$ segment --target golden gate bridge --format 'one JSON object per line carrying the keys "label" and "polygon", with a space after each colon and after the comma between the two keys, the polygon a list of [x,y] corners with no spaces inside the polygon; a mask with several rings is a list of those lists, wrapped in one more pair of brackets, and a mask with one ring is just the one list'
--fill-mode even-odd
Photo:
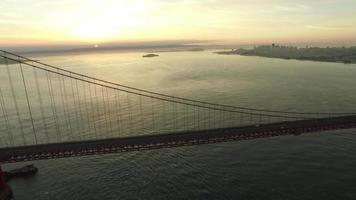
{"label": "golden gate bridge", "polygon": [[6,51],[0,51],[0,163],[18,162],[31,160],[48,159],[120,152],[144,150],[221,142],[287,135],[295,135],[312,132],[352,128],[356,128],[356,113],[337,113],[293,112],[250,108],[219,104],[168,95],[119,84],[47,64]]}

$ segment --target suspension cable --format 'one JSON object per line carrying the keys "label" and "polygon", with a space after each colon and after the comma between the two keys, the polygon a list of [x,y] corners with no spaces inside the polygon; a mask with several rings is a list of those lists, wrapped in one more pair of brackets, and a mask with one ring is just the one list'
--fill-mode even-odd
{"label": "suspension cable", "polygon": [[[263,109],[259,109],[243,107],[229,105],[212,103],[208,102],[190,99],[175,96],[159,93],[141,89],[124,85],[120,84],[89,76],[64,69],[51,65],[43,63],[37,60],[33,60],[4,50],[0,50],[1,51],[8,54],[22,58],[24,60],[18,60],[10,58],[8,59],[10,59],[17,62],[21,62],[27,65],[26,61],[31,61],[44,66],[79,76],[93,80],[120,87],[140,92],[148,93],[150,96],[155,95],[168,98],[177,99],[190,102],[208,105],[228,108],[235,109],[251,111],[263,112],[274,113],[286,114],[307,115],[352,115],[356,114],[356,113],[336,113],[314,112],[300,112],[286,111],[282,111]],[[0,55],[0,56],[5,57],[7,56],[4,56]]]}

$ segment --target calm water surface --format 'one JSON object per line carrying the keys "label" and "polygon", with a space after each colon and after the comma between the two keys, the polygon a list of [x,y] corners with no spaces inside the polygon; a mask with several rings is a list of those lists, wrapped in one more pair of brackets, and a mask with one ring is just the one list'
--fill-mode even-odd
{"label": "calm water surface", "polygon": [[[356,199],[356,135],[354,130],[344,130],[297,136],[291,136],[179,148],[75,158],[39,161],[33,162],[39,169],[39,173],[31,178],[14,180],[9,183],[14,190],[16,199],[57,200],[86,199],[274,199]],[[343,64],[222,55],[217,55],[210,52],[174,52],[160,53],[160,57],[142,58],[143,52],[124,53],[120,52],[52,55],[29,55],[34,58],[44,62],[115,82],[149,90],[206,101],[241,106],[289,111],[326,112],[356,112],[356,65],[347,65]],[[26,163],[18,163],[4,166],[6,170]]]}

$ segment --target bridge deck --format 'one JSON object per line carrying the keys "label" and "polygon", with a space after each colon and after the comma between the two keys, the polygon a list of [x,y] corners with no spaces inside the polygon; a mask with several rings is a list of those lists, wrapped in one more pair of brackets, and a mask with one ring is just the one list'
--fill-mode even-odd
{"label": "bridge deck", "polygon": [[307,120],[303,120],[275,123],[265,125],[255,126],[235,127],[218,129],[195,131],[171,133],[172,134],[162,134],[120,138],[116,138],[93,141],[83,141],[29,146],[25,146],[0,149],[0,163],[17,162],[32,160],[48,159],[99,154],[144,150],[184,146],[223,142],[235,140],[242,140],[271,137],[285,135],[298,135],[303,133],[324,131],[329,130],[356,128],[356,115],[348,116]]}

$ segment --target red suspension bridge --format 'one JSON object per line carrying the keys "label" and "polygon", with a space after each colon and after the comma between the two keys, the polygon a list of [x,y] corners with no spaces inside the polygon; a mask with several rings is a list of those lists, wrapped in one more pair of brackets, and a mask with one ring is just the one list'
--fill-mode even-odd
{"label": "red suspension bridge", "polygon": [[290,112],[249,108],[211,103],[162,94],[118,84],[60,68],[5,51],[0,51],[0,163],[17,162],[30,160],[47,159],[98,154],[154,149],[222,142],[234,140],[242,140],[314,132],[329,130],[356,128],[356,113],[322,113]]}

